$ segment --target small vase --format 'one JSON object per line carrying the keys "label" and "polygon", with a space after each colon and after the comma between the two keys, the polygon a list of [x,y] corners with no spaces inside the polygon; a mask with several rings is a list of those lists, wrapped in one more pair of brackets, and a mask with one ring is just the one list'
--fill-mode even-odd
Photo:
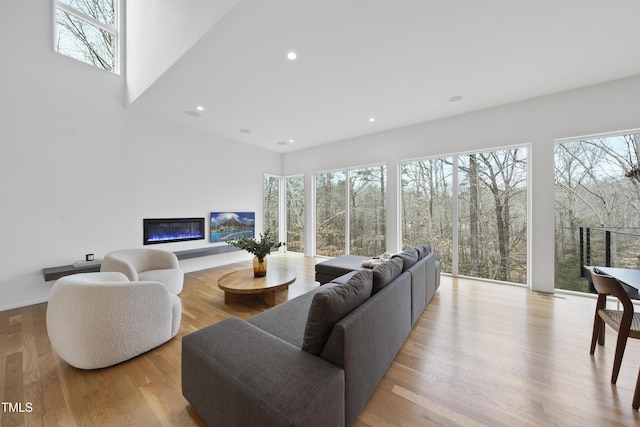
{"label": "small vase", "polygon": [[266,257],[262,259],[262,261],[261,262],[257,256],[253,258],[253,265],[254,277],[262,277],[266,276],[267,272],[267,261]]}

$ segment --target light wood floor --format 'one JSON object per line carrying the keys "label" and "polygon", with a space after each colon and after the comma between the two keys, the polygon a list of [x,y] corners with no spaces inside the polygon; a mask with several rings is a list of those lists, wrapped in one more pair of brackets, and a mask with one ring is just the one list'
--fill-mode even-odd
{"label": "light wood floor", "polygon": [[[358,420],[357,426],[605,426],[640,426],[640,415],[630,407],[640,360],[640,340],[629,340],[617,386],[610,385],[615,336],[607,327],[607,346],[596,350],[595,357],[588,354],[595,300],[578,296],[541,294],[517,287],[443,277],[441,288],[427,308]],[[180,366],[182,336],[233,315],[246,319],[267,308],[258,300],[224,305],[222,292],[216,286],[217,279],[224,273],[249,266],[248,262],[186,274],[183,294],[183,318],[178,337],[150,352],[113,367],[92,371],[76,370],[60,360],[50,346],[45,326],[46,304],[0,312],[0,402],[19,403],[24,411],[30,402],[31,412],[9,412],[7,404],[0,407],[0,426],[199,426],[203,423],[181,395]],[[296,266],[299,279],[289,288],[288,299],[314,288],[313,269],[318,260],[297,255],[270,255],[268,264]]]}

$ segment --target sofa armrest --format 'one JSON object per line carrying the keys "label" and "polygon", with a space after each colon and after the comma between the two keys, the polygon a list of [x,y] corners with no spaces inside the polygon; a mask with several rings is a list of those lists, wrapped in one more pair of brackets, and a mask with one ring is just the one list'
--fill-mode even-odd
{"label": "sofa armrest", "polygon": [[336,278],[330,281],[330,283],[343,284],[347,283],[354,275],[360,271],[361,270],[355,270],[350,272]]}
{"label": "sofa armrest", "polygon": [[428,286],[427,269],[429,259],[434,259],[433,254],[430,254],[419,260],[413,265],[407,269],[411,276],[411,320],[412,328],[416,324],[425,308],[428,300]]}
{"label": "sofa armrest", "polygon": [[434,295],[439,285],[439,279],[440,275],[439,270],[439,264],[437,261],[435,253],[432,253],[425,257],[426,269],[426,304],[428,304]]}
{"label": "sofa armrest", "polygon": [[344,426],[344,375],[343,370],[317,356],[312,355],[242,320],[232,317],[184,337],[182,349],[182,391],[184,396],[208,425],[243,426],[251,425],[272,426]]}
{"label": "sofa armrest", "polygon": [[345,368],[345,385],[346,425],[352,425],[356,420],[411,331],[411,278],[409,272],[404,272],[390,283],[337,323],[335,325],[323,350],[321,356],[336,365]]}

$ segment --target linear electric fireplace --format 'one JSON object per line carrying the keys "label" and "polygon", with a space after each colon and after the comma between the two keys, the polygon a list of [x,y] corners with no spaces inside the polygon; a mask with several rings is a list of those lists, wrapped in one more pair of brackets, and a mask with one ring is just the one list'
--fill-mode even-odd
{"label": "linear electric fireplace", "polygon": [[168,219],[143,219],[143,244],[145,245],[183,241],[205,239],[205,222],[204,218],[172,218]]}

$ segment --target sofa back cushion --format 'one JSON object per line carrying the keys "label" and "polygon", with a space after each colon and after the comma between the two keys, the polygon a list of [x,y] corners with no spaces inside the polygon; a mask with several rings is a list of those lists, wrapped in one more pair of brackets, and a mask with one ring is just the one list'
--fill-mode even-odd
{"label": "sofa back cushion", "polygon": [[403,270],[403,262],[401,258],[397,257],[384,262],[381,264],[373,268],[373,280],[372,295],[376,293],[398,276]]}
{"label": "sofa back cushion", "polygon": [[405,271],[418,261],[419,257],[418,251],[413,247],[393,256],[392,258],[398,258],[402,259],[403,265],[403,271]]}
{"label": "sofa back cushion", "polygon": [[364,270],[355,274],[345,283],[323,285],[321,290],[315,294],[311,303],[305,329],[302,350],[318,355],[321,353],[334,325],[370,297],[373,284],[372,271]]}
{"label": "sofa back cushion", "polygon": [[418,251],[419,259],[421,259],[428,255],[431,251],[431,249],[430,245],[426,244],[419,244],[414,247]]}

